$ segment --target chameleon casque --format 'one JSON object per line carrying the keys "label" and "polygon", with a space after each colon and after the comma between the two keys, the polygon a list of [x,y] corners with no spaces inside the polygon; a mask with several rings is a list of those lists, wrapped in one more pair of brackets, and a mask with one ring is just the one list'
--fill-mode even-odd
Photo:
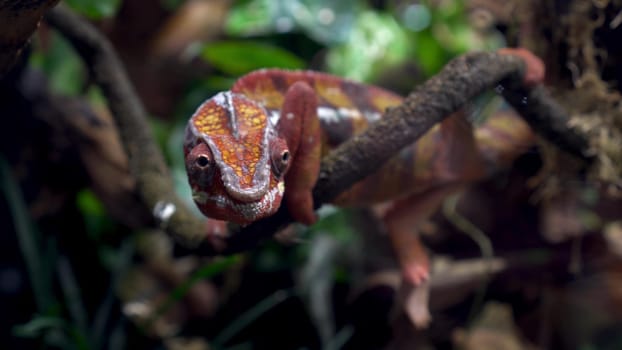
{"label": "chameleon casque", "polygon": [[[318,72],[263,69],[248,74],[239,79],[229,91],[220,92],[200,105],[187,124],[184,148],[186,167],[194,201],[203,214],[213,219],[236,222],[244,225],[273,214],[280,206],[283,198],[293,218],[302,223],[311,224],[315,221],[311,192],[318,176],[321,157],[342,142],[364,130],[367,126],[380,118],[387,107],[397,106],[404,101],[402,97],[382,89]],[[404,149],[365,179],[355,184],[334,201],[340,205],[364,205],[376,203],[391,203],[383,215],[396,250],[403,246],[419,247],[410,228],[424,213],[414,214],[423,202],[436,202],[455,189],[454,185],[481,179],[507,164],[533,144],[534,138],[528,126],[513,113],[499,113],[474,130],[461,113],[455,113],[429,131],[414,144]],[[399,254],[406,276],[416,284],[427,278],[427,256],[422,249],[413,249]],[[538,59],[527,53],[525,79],[535,83],[542,79],[543,71]]]}

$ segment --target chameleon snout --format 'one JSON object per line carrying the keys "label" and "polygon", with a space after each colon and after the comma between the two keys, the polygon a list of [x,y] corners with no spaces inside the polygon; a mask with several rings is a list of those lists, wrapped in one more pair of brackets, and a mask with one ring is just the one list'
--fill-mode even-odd
{"label": "chameleon snout", "polygon": [[261,183],[255,186],[248,188],[242,188],[238,185],[231,184],[230,182],[226,181],[224,185],[226,191],[229,196],[234,199],[241,202],[253,202],[261,200],[268,191],[268,182]]}

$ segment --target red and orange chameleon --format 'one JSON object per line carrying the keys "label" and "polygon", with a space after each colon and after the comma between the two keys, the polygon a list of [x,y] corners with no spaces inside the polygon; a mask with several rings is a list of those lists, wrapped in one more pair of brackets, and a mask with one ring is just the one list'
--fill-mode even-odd
{"label": "red and orange chameleon", "polygon": [[[385,90],[318,72],[265,69],[250,73],[240,78],[229,91],[218,93],[200,106],[188,122],[184,146],[186,167],[194,201],[208,218],[246,224],[271,215],[280,207],[282,198],[294,219],[307,225],[315,222],[311,192],[318,176],[321,157],[352,136],[361,132],[370,124],[381,118],[386,108],[402,104],[403,98]],[[428,259],[411,231],[414,224],[430,213],[416,211],[421,207],[432,208],[457,186],[486,177],[520,154],[533,143],[533,135],[524,121],[510,114],[500,114],[473,131],[461,113],[455,113],[429,131],[414,144],[405,148],[368,177],[355,184],[334,201],[340,205],[365,205],[379,203],[389,204],[383,215],[387,230],[400,257],[406,278],[415,285],[426,279],[428,274]],[[500,53],[521,56],[526,63],[525,82],[535,84],[543,80],[544,69],[540,60],[524,49],[502,49]]]}

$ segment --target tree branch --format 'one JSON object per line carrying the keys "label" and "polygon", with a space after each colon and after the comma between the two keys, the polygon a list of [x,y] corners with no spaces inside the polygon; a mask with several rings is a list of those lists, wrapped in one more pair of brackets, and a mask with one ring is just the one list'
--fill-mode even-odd
{"label": "tree branch", "polygon": [[547,90],[544,86],[538,86],[528,89],[515,81],[505,80],[502,84],[503,89],[501,93],[507,102],[526,120],[533,130],[559,148],[584,160],[589,166],[596,158],[589,149],[589,143],[586,137],[567,125],[569,118],[567,112],[552,98]]}
{"label": "tree branch", "polygon": [[79,53],[90,70],[93,77],[105,96],[118,128],[122,142],[129,158],[130,170],[137,182],[137,190],[143,202],[147,206],[161,226],[175,239],[185,245],[191,246],[203,240],[205,233],[205,224],[203,219],[197,218],[175,194],[170,174],[162,154],[154,140],[145,110],[128,78],[127,74],[114,49],[107,39],[91,24],[63,6],[57,6],[46,15],[46,20],[67,38]]}
{"label": "tree branch", "polygon": [[[453,60],[437,75],[414,90],[400,106],[388,110],[383,118],[361,134],[347,141],[322,160],[320,178],[313,192],[316,207],[328,202],[352,184],[368,175],[401,149],[414,142],[432,127],[472,98],[488,88],[495,87],[502,81],[506,98],[545,137],[552,138],[568,151],[584,159],[589,159],[586,140],[566,126],[567,117],[562,108],[539,88],[530,90],[522,84],[524,62],[518,57],[493,53],[470,53]],[[177,246],[177,253],[207,255],[238,252],[253,247],[261,240],[272,235],[280,227],[291,222],[291,218],[283,206],[272,216],[243,228],[226,240],[224,246],[204,239],[204,221],[195,218],[174,193],[171,180],[162,156],[152,137],[144,108],[138,99],[111,45],[95,28],[65,8],[57,7],[48,16],[49,22],[71,41],[92,71],[94,79],[101,87],[120,130],[122,140],[129,155],[131,171],[137,179],[139,193],[148,207],[156,209],[154,213],[164,229],[173,237],[185,243]],[[174,209],[170,217],[162,208]]]}

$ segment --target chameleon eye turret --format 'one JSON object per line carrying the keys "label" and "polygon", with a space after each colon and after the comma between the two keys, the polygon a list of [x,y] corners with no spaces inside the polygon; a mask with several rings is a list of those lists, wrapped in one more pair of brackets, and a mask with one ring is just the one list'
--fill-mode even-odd
{"label": "chameleon eye turret", "polygon": [[290,157],[289,151],[287,150],[286,150],[281,153],[280,162],[283,167],[284,164],[284,166],[288,165]]}
{"label": "chameleon eye turret", "polygon": [[208,146],[204,143],[200,143],[190,150],[186,157],[186,169],[189,177],[193,177],[195,182],[205,186],[211,183],[215,169],[211,165],[213,158]]}
{"label": "chameleon eye turret", "polygon": [[288,149],[283,146],[276,146],[272,152],[271,157],[272,168],[274,173],[277,178],[282,178],[286,172],[288,168],[290,161],[290,153]]}

